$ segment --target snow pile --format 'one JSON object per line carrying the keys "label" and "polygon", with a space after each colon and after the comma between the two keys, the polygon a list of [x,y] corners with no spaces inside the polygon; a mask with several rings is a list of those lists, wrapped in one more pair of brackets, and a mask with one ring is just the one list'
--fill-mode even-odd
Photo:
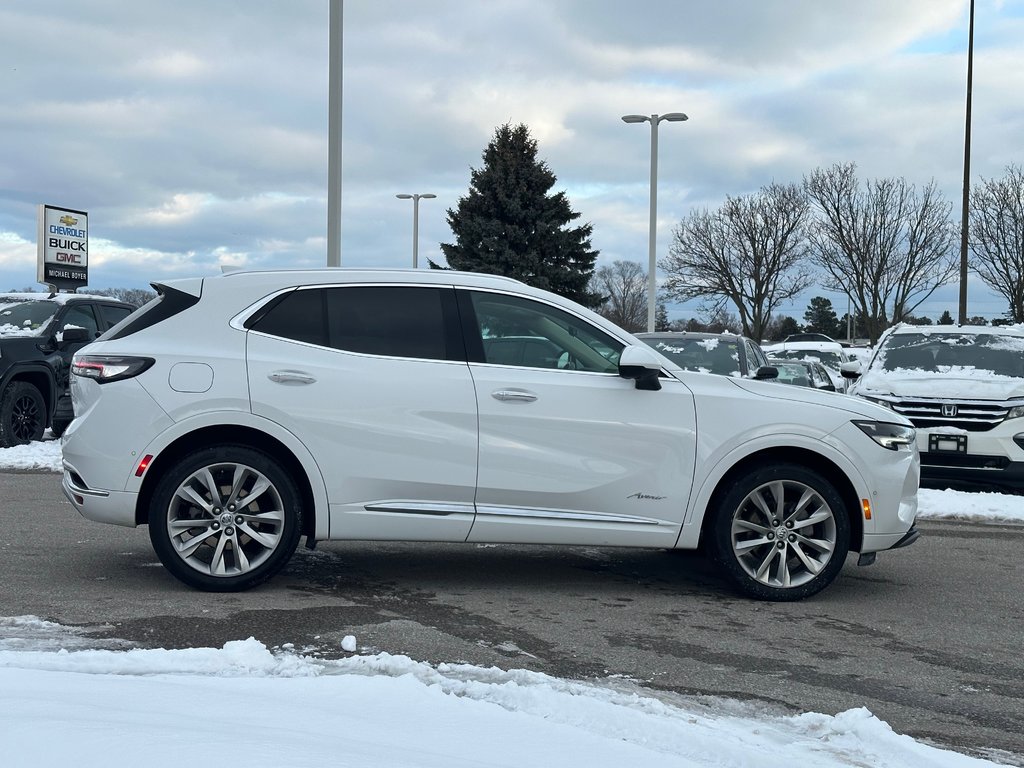
{"label": "snow pile", "polygon": [[194,744],[208,765],[244,763],[247,768],[346,765],[364,768],[432,768],[548,765],[620,768],[624,766],[755,766],[769,768],[852,766],[962,768],[995,764],[930,747],[898,734],[864,708],[839,713],[784,716],[739,703],[703,704],[680,697],[655,698],[638,689],[623,690],[558,679],[534,672],[449,664],[434,666],[386,653],[325,662],[284,650],[273,652],[253,638],[226,643],[222,649],[144,650],[0,651],[0,743],[4,743],[4,765],[13,768],[43,765],[180,767],[189,745]]}

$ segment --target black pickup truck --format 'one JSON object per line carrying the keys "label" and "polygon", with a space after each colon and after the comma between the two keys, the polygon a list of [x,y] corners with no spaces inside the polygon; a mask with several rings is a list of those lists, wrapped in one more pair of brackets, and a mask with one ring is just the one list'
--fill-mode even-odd
{"label": "black pickup truck", "polygon": [[48,426],[54,436],[60,436],[74,417],[69,393],[69,377],[71,358],[76,351],[135,310],[132,305],[108,297],[65,293],[0,293],[0,447],[7,448],[41,439]]}

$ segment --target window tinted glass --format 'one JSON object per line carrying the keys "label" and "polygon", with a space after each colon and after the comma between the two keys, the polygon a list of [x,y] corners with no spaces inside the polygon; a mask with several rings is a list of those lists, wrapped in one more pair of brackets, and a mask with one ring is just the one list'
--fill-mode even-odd
{"label": "window tinted glass", "polygon": [[95,337],[98,332],[98,327],[97,320],[91,305],[71,305],[60,320],[60,331],[69,326],[86,328],[90,333],[90,337]]}
{"label": "window tinted glass", "polygon": [[471,295],[483,348],[484,361],[489,363],[539,368],[564,369],[616,373],[623,344],[583,320],[552,306],[526,299],[498,294],[475,292]]}
{"label": "window tinted glass", "polygon": [[464,358],[449,342],[447,330],[457,328],[453,315],[451,323],[445,324],[446,306],[454,313],[454,296],[450,288],[401,286],[358,286],[325,289],[329,345],[347,351],[386,356],[441,360]]}
{"label": "window tinted glass", "polygon": [[251,326],[252,330],[287,339],[325,346],[327,337],[323,296],[323,290],[295,290],[280,298]]}
{"label": "window tinted glass", "polygon": [[13,300],[9,303],[4,303],[0,299],[0,335],[34,335],[48,323],[59,308],[57,303],[49,301]]}
{"label": "window tinted glass", "polygon": [[112,326],[119,322],[128,316],[133,310],[126,307],[122,307],[110,305],[99,305],[100,312],[108,327]]}
{"label": "window tinted glass", "polygon": [[668,335],[664,336],[645,336],[640,339],[685,370],[706,373],[712,373],[736,377],[741,376],[739,342],[732,337],[682,337]]}

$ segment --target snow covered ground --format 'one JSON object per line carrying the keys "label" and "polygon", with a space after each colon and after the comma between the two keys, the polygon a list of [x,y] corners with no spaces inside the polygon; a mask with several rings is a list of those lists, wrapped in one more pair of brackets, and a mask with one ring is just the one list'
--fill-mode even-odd
{"label": "snow covered ground", "polygon": [[[0,763],[7,768],[46,766],[181,766],[194,762],[274,767],[331,766],[438,768],[556,765],[566,767],[726,766],[768,768],[852,766],[962,768],[997,764],[929,746],[899,734],[863,708],[837,713],[786,715],[750,704],[656,694],[618,679],[601,685],[567,681],[532,672],[449,664],[435,666],[388,654],[361,655],[357,637],[347,636],[341,646],[352,655],[335,661],[310,658],[289,647],[269,649],[254,638],[236,640],[219,649],[142,649],[103,647],[71,629],[29,616],[0,618]],[[1010,495],[922,490],[921,517],[1024,523],[1024,499]],[[0,470],[60,470],[59,442],[50,441],[0,451]]]}

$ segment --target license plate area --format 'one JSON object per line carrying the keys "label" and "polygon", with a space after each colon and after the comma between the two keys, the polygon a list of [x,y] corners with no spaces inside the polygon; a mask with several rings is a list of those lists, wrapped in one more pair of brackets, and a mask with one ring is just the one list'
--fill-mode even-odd
{"label": "license plate area", "polygon": [[928,447],[929,452],[951,454],[965,454],[968,452],[967,443],[967,435],[945,434],[929,434]]}

